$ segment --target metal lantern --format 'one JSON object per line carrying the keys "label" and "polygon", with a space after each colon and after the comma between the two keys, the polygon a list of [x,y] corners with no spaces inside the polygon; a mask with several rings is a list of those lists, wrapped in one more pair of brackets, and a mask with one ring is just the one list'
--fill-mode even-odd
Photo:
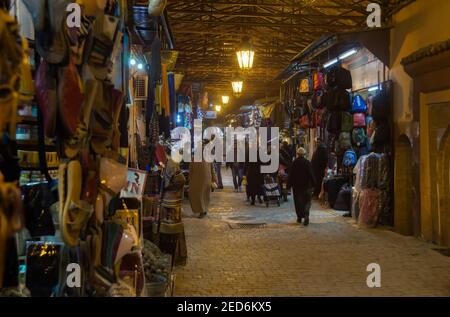
{"label": "metal lantern", "polygon": [[240,47],[239,48],[236,52],[237,57],[240,69],[246,71],[250,70],[252,69],[254,60],[255,52],[254,48],[250,41],[250,37],[245,37],[242,42]]}
{"label": "metal lantern", "polygon": [[223,96],[222,97],[222,104],[225,105],[229,104],[230,98],[229,96],[225,95]]}
{"label": "metal lantern", "polygon": [[239,74],[235,74],[233,77],[231,82],[233,91],[233,92],[237,98],[238,97],[242,94],[243,88],[243,81]]}

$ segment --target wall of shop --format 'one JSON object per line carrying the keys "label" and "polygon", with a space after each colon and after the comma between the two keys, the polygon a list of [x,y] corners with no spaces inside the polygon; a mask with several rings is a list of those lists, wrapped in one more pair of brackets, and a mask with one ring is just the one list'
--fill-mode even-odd
{"label": "wall of shop", "polygon": [[[450,82],[447,77],[450,71],[448,57],[442,52],[437,63],[431,56],[418,64],[413,71],[411,66],[407,74],[401,60],[422,48],[450,39],[450,24],[446,23],[450,9],[450,0],[418,0],[406,7],[394,16],[394,27],[391,32],[391,77],[394,82],[394,119],[396,123],[396,153],[395,160],[396,176],[395,180],[396,214],[396,228],[398,232],[419,236],[428,241],[449,246],[450,219],[447,199],[449,185],[448,170],[448,149],[447,140],[450,118]],[[414,198],[413,206],[401,201],[404,196]],[[401,175],[409,169],[411,177]],[[411,150],[406,147],[411,143]]]}
{"label": "wall of shop", "polygon": [[[393,18],[394,26],[391,32],[391,77],[394,82],[394,120],[402,125],[404,121],[410,121],[412,118],[412,105],[413,79],[405,72],[401,63],[402,59],[422,47],[441,41],[450,39],[450,23],[444,23],[449,20],[450,5],[450,1],[446,0],[417,0],[397,13]],[[398,135],[405,133],[410,134],[406,127],[401,126]]]}

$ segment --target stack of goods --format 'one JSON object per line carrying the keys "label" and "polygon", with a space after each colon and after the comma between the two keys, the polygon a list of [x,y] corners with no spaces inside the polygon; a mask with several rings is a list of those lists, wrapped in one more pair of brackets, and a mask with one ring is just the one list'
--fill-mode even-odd
{"label": "stack of goods", "polygon": [[363,156],[359,159],[357,164],[354,169],[356,175],[356,179],[353,193],[352,210],[353,217],[358,220],[359,226],[374,227],[378,224],[392,224],[392,214],[390,208],[390,200],[389,189],[390,185],[389,176],[389,162],[387,154],[380,154],[373,153]]}
{"label": "stack of goods", "polygon": [[324,74],[318,70],[308,75],[308,77],[300,80],[300,98],[296,98],[295,108],[295,112],[298,118],[301,129],[311,129],[320,128],[322,124],[321,123],[322,117],[324,113],[322,96],[323,97],[325,85]]}
{"label": "stack of goods", "polygon": [[172,260],[170,255],[163,254],[158,247],[148,240],[144,240],[144,247],[142,252],[143,256],[145,274],[146,280],[147,292],[147,296],[164,296],[166,290],[170,283],[171,267]]}
{"label": "stack of goods", "polygon": [[102,246],[102,229],[104,222],[109,220],[108,211],[110,200],[117,195],[127,182],[127,167],[123,158],[119,154],[119,139],[118,118],[124,103],[124,94],[115,88],[112,79],[112,66],[119,56],[122,41],[121,20],[116,14],[119,4],[111,1],[106,8],[106,1],[99,1],[94,4],[89,1],[82,1],[82,23],[81,28],[70,29],[66,22],[66,7],[73,1],[67,0],[61,1],[25,0],[25,6],[33,15],[34,28],[36,33],[36,48],[40,58],[35,78],[36,86],[36,96],[43,119],[45,134],[47,138],[56,138],[62,146],[58,176],[59,212],[59,229],[66,248],[77,248],[82,244],[90,251],[84,260],[92,266],[82,268],[92,273],[100,263],[98,259]]}
{"label": "stack of goods", "polygon": [[348,90],[352,88],[352,78],[349,71],[341,67],[334,67],[327,75],[327,89],[322,101],[327,109],[326,122],[326,129],[328,149],[330,153],[336,153],[338,160],[338,167],[341,167],[343,157],[345,152],[352,149],[352,131],[354,127],[352,111],[352,97]]}
{"label": "stack of goods", "polygon": [[[144,294],[145,277],[142,256],[142,221],[140,204],[137,200],[119,198],[120,191],[127,185],[128,169],[125,158],[120,155],[119,117],[125,102],[124,93],[117,89],[113,79],[113,64],[121,60],[122,32],[126,2],[113,0],[95,1],[87,0],[76,2],[82,5],[81,28],[69,28],[66,22],[68,5],[75,1],[67,0],[24,0],[25,8],[32,13],[36,41],[35,45],[38,56],[35,78],[36,98],[40,115],[39,122],[46,137],[54,139],[59,144],[57,156],[53,154],[46,160],[59,165],[57,187],[51,182],[23,187],[25,223],[32,240],[52,240],[57,242],[30,243],[26,251],[27,274],[26,283],[33,296],[114,296],[118,294],[140,296]],[[15,50],[11,58],[2,58],[0,65],[0,85],[6,75],[15,72],[13,65],[22,66],[22,46],[15,47],[10,40],[8,45],[0,45],[0,50]],[[0,229],[0,261],[15,258],[4,254],[6,238],[20,228],[17,216],[21,209],[16,205],[13,213],[9,212],[7,221],[0,220],[0,224],[8,224],[8,231]],[[68,273],[65,266],[74,262],[81,266],[83,287],[75,290],[66,284]],[[21,154],[22,163],[36,166],[35,152]],[[3,42],[4,23],[14,19],[4,18],[1,11],[0,24],[0,35]],[[7,116],[0,117],[0,127],[4,130],[3,118],[9,119],[16,110],[10,106]],[[13,197],[12,188],[4,187],[8,192],[0,197]],[[0,217],[3,217],[4,202],[0,200]],[[58,217],[52,217],[51,210],[56,206]],[[2,281],[3,266],[0,262],[0,287]],[[3,177],[0,177],[0,189],[3,190]],[[39,254],[51,254],[53,257],[43,257]],[[10,56],[7,51],[2,56]],[[24,154],[28,155],[29,159],[24,159]],[[3,100],[0,101],[3,110]]]}

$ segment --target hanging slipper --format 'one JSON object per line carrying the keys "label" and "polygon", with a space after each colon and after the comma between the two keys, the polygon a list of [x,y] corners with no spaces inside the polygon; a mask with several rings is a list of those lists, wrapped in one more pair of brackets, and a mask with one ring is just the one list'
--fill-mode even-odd
{"label": "hanging slipper", "polygon": [[84,201],[80,200],[82,187],[82,171],[80,161],[70,161],[67,167],[66,189],[65,202],[61,225],[61,233],[65,243],[72,247],[77,246],[80,239],[81,232],[85,227],[93,211],[92,205]]}
{"label": "hanging slipper", "polygon": [[99,173],[98,169],[98,165],[93,156],[89,152],[89,147],[84,147],[81,153],[81,163],[83,170],[83,187],[81,199],[93,205],[95,204],[97,195],[98,183]]}
{"label": "hanging slipper", "polygon": [[[97,221],[96,217],[91,217],[87,226],[86,231],[86,236],[85,238],[87,246],[87,251],[89,258],[89,267],[91,270],[97,266],[101,264],[101,259],[102,237],[102,224]],[[91,276],[92,271],[88,274]]]}
{"label": "hanging slipper", "polygon": [[104,84],[102,92],[97,94],[96,104],[93,113],[91,128],[91,136],[92,134],[91,145],[92,149],[98,154],[103,155],[107,149],[113,145],[114,134],[119,132],[114,132],[117,128],[121,110],[123,103],[123,93],[116,89],[111,85]]}
{"label": "hanging slipper", "polygon": [[71,0],[22,0],[32,17],[36,35],[36,49],[40,56],[50,63],[55,64],[59,64],[66,60],[68,55],[68,44],[66,32],[66,9],[68,5],[74,1]]}
{"label": "hanging slipper", "polygon": [[127,179],[128,169],[127,165],[121,164],[119,162],[106,158],[101,158],[100,163],[99,181],[100,181],[99,189],[102,196],[104,211],[108,209],[109,203],[113,197],[116,197],[120,192],[127,184]]}
{"label": "hanging slipper", "polygon": [[2,115],[0,117],[0,137],[6,128],[11,122],[12,115],[17,103],[17,96],[16,92],[12,89],[10,85],[0,85],[0,111]]}
{"label": "hanging slipper", "polygon": [[76,157],[80,151],[81,147],[86,143],[88,135],[88,130],[91,114],[93,109],[98,87],[99,87],[99,82],[95,80],[88,80],[86,83],[85,96],[81,111],[81,118],[73,136],[65,142],[64,147],[66,156],[70,159],[72,159]]}
{"label": "hanging slipper", "polygon": [[116,250],[114,256],[113,254],[114,264],[115,264],[119,263],[124,256],[132,251],[133,247],[134,246],[138,244],[138,240],[135,240],[136,234],[133,230],[135,231],[133,226],[132,226],[128,224],[122,233],[118,247]]}
{"label": "hanging slipper", "polygon": [[44,60],[42,59],[38,69],[36,73],[35,81],[36,89],[36,97],[38,105],[43,117],[45,135],[50,138],[55,137],[56,131],[57,105],[56,75],[53,68]]}
{"label": "hanging slipper", "polygon": [[19,93],[20,91],[20,101],[24,102],[28,102],[33,100],[35,93],[35,89],[33,80],[32,76],[31,67],[29,61],[29,54],[30,54],[28,42],[27,38],[22,37],[22,48],[24,53],[23,58],[21,65],[20,88]]}
{"label": "hanging slipper", "polygon": [[79,0],[78,3],[83,7],[83,11],[85,15],[89,16],[96,17],[102,14],[104,14],[106,5],[108,0]]}
{"label": "hanging slipper", "polygon": [[71,138],[75,136],[78,126],[82,119],[82,108],[84,97],[82,83],[73,59],[72,58],[67,66],[60,69],[58,91],[58,115],[64,131],[63,136],[66,138]]}
{"label": "hanging slipper", "polygon": [[3,182],[4,178],[0,171],[0,290],[3,286],[4,268],[5,270],[4,263],[7,241],[14,233],[19,231],[22,227],[23,222],[22,215],[22,210],[21,195],[20,191],[15,184]]}
{"label": "hanging slipper", "polygon": [[95,21],[93,31],[94,35],[94,39],[88,60],[93,72],[97,79],[102,80],[106,80],[111,72],[113,64],[111,59],[114,51],[114,47],[118,38],[120,21],[118,18],[110,15],[100,15]]}
{"label": "hanging slipper", "polygon": [[59,198],[58,203],[59,225],[61,231],[62,229],[64,211],[66,199],[66,190],[67,182],[66,184],[67,170],[67,163],[62,163],[59,165],[58,172],[58,196]]}

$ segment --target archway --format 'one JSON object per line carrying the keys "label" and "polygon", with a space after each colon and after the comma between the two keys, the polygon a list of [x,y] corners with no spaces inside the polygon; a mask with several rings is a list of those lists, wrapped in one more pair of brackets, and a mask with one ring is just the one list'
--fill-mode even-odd
{"label": "archway", "polygon": [[406,135],[401,135],[396,143],[395,154],[395,178],[394,182],[395,200],[394,220],[395,224],[395,231],[404,235],[411,235],[415,234],[414,231],[413,200],[412,162],[413,153],[412,149],[412,145],[409,139]]}
{"label": "archway", "polygon": [[450,247],[450,125],[449,125],[441,140],[438,157],[438,164],[436,165],[438,178],[438,193],[440,233],[440,244],[445,246]]}

